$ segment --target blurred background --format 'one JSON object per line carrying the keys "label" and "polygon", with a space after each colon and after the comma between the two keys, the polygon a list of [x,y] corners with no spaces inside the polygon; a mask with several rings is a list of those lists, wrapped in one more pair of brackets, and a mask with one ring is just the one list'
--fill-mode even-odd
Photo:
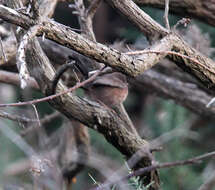
{"label": "blurred background", "polygon": [[[214,140],[215,132],[213,119],[197,115],[182,107],[172,100],[164,98],[143,85],[138,85],[130,82],[129,87],[129,95],[125,103],[125,106],[128,113],[142,137],[147,137],[147,141],[160,142],[163,148],[162,151],[155,153],[156,159],[159,163],[185,159],[214,150],[215,146]],[[102,3],[98,10],[94,19],[94,30],[97,41],[104,44],[123,43],[130,47],[135,47],[141,50],[149,45],[146,38],[130,23],[123,17],[105,3]],[[28,161],[26,161],[26,155],[12,139],[17,138],[11,134],[7,134],[1,130],[0,135],[0,188],[11,189],[15,189],[12,184],[19,184],[21,185],[31,183],[28,167]],[[215,168],[215,162],[211,160],[198,165],[177,167],[169,169],[161,169],[160,172],[163,190],[171,190],[175,189],[182,190],[193,190],[198,188],[208,177]],[[215,55],[213,48],[215,44],[215,29],[208,25],[193,19],[187,28],[182,27],[178,30],[186,38],[185,40],[190,43],[204,53],[209,55],[213,60]],[[112,163],[110,167],[114,169],[120,168],[125,162],[123,156],[105,140],[103,136],[90,129],[89,131],[92,147],[98,154],[108,158],[106,159]],[[21,90],[17,87],[0,83],[0,97],[1,103],[6,103],[24,101],[42,97],[42,94],[35,90]],[[100,172],[92,167],[89,166],[78,175],[72,189],[76,190],[81,189],[87,189],[93,186],[94,180],[101,182],[104,180]],[[78,21],[76,17],[68,6],[68,3],[59,3],[55,12],[54,19],[59,22],[74,28],[79,28]],[[49,122],[45,123],[45,130],[49,136],[53,135],[56,130],[60,130],[64,120],[63,116],[57,116]],[[4,111],[14,114],[18,114],[27,117],[36,118],[34,108],[24,107],[5,108]],[[12,129],[16,134],[20,134],[26,128],[23,124],[0,118],[0,125]],[[163,25],[163,10],[147,7],[142,7],[142,9],[158,22]],[[23,140],[36,150],[40,150],[41,146],[38,142],[38,139],[32,131],[23,136]],[[50,107],[48,103],[41,103],[36,106],[41,119],[48,115],[54,113],[54,110]],[[178,22],[182,17],[169,14],[169,18],[171,27]],[[176,67],[170,61],[165,62],[171,67]],[[202,40],[199,41],[200,35]]]}

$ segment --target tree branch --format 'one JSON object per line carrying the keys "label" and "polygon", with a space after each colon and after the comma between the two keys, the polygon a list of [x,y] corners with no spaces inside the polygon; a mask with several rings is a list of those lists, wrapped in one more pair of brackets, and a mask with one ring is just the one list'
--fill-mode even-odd
{"label": "tree branch", "polygon": [[29,123],[34,123],[39,121],[36,119],[32,119],[25,117],[20,116],[12,114],[2,111],[0,111],[0,117],[12,120],[13,121],[24,123],[24,124]]}
{"label": "tree branch", "polygon": [[157,40],[158,37],[162,36],[166,36],[169,32],[168,30],[163,27],[140,9],[132,0],[105,0],[117,9],[123,14],[143,32],[150,40],[151,41]]}
{"label": "tree branch", "polygon": [[[124,154],[129,157],[143,146],[146,146],[144,154],[143,165],[151,165],[151,160],[148,148],[148,144],[137,136],[129,133],[124,127],[125,123],[118,118],[113,111],[79,98],[76,96],[70,94],[66,94],[52,102],[53,106],[58,109],[69,118],[74,118],[93,128],[96,124],[98,131],[103,133],[107,140],[120,150]],[[137,76],[155,64],[166,55],[160,54],[159,55],[151,53],[137,57],[129,56],[118,51],[98,43],[93,42],[74,32],[69,28],[50,20],[43,22],[40,29],[40,34],[45,33],[46,37],[63,45],[68,47],[117,69],[131,76]],[[168,51],[172,49],[198,60],[204,67],[180,57],[169,56],[174,60],[178,61],[183,66],[190,69],[194,75],[212,86],[214,82],[214,65],[212,61],[195,50],[191,48],[175,34],[168,34],[164,28],[159,25],[143,12],[132,4],[132,7],[127,7],[130,15],[128,17],[147,34],[155,34],[158,36],[166,36],[158,43],[151,47],[151,51]],[[54,71],[49,62],[49,61],[42,51],[37,41],[33,40],[30,44],[31,49],[27,53],[28,57],[29,69],[40,85],[42,91],[48,93],[50,89],[51,80],[54,75]],[[27,29],[36,24],[32,19],[22,14],[0,5],[0,17],[10,22],[21,26]],[[143,18],[140,23],[136,21],[133,12],[141,15],[137,18]],[[64,91],[65,87],[60,83],[57,90],[60,91]],[[122,6],[125,2],[120,0]],[[117,3],[117,1],[112,0],[112,2]],[[210,70],[205,70],[205,67]],[[151,178],[148,182],[151,182]]]}
{"label": "tree branch", "polygon": [[[112,48],[108,48],[108,47],[98,43],[93,42],[72,31],[70,28],[50,20],[48,21],[44,21],[41,27],[41,31],[45,33],[46,37],[63,45],[67,47],[71,48],[83,54],[106,64],[118,70],[131,76],[136,76],[144,72],[145,70],[150,68],[166,55],[162,55],[164,54],[156,55],[153,54],[143,55],[140,57],[134,57],[128,56]],[[163,38],[159,43],[152,46],[150,50],[155,51],[168,51],[172,49],[181,54],[184,54],[188,56],[192,59],[194,59],[201,63],[201,66],[191,61],[187,61],[186,59],[183,59],[179,56],[169,56],[172,60],[182,68],[187,71],[188,71],[200,80],[206,85],[211,88],[214,88],[215,77],[214,76],[215,69],[215,65],[213,61],[207,57],[203,55],[193,48],[192,48],[177,35],[175,34],[170,34]],[[30,21],[18,14],[18,16],[12,9],[12,12],[3,6],[0,6],[0,17],[7,20],[15,24],[21,25],[27,28],[34,22],[30,19]],[[15,17],[19,17],[21,20],[18,22],[16,18],[17,23],[16,24],[12,18],[12,14],[13,12]],[[5,18],[6,11],[10,16],[7,18]],[[141,11],[137,14],[142,14],[142,9]],[[24,25],[23,22],[22,20],[26,20]],[[151,25],[147,25],[152,29]],[[123,1],[121,5],[124,5]]]}
{"label": "tree branch", "polygon": [[[140,59],[125,55],[114,49],[101,44],[93,42],[72,31],[72,29],[61,24],[55,22],[51,20],[42,22],[44,23],[41,26],[41,33],[45,33],[46,38],[53,40],[60,44],[73,49],[78,52],[101,62],[105,63],[110,66],[131,76],[136,76],[141,73],[145,71],[146,69],[150,68],[166,55],[155,55],[151,54],[145,55]],[[0,18],[1,18],[10,22],[17,25],[20,25],[26,29],[36,23],[31,19],[10,9],[1,5],[0,6]],[[151,48],[151,50],[159,51],[166,51],[171,50],[172,46],[172,42],[175,38],[174,35],[169,35],[163,39],[156,45]],[[5,17],[5,14],[9,14],[9,17]],[[13,17],[20,18],[18,19],[13,19]]]}
{"label": "tree branch", "polygon": [[168,30],[170,30],[169,19],[168,20],[169,6],[169,0],[165,0],[165,10],[164,17],[163,15],[165,25]]}
{"label": "tree branch", "polygon": [[90,189],[93,190],[101,190],[106,188],[104,187],[107,187],[116,183],[120,181],[126,180],[132,177],[139,176],[144,173],[147,172],[157,169],[164,168],[168,168],[172,167],[188,165],[195,164],[199,164],[202,160],[210,158],[215,156],[215,152],[211,152],[195,157],[191,158],[187,160],[181,161],[169,162],[161,164],[155,164],[151,166],[144,168],[142,168],[128,175],[123,178],[116,180],[115,182],[104,184],[101,185],[96,188]]}
{"label": "tree branch", "polygon": [[[202,0],[197,0],[193,1],[187,0],[173,0],[175,1],[170,2],[169,6],[170,8],[170,12],[175,13],[184,17],[196,18],[200,20],[213,26],[215,26],[215,16],[214,11],[215,13],[214,1],[212,0],[206,0],[208,1]],[[140,5],[143,5],[150,6],[158,8],[163,8],[165,7],[165,3],[164,1],[156,0],[136,0],[134,1]]]}
{"label": "tree branch", "polygon": [[[175,101],[181,105],[202,116],[209,117],[214,117],[215,112],[213,108],[207,108],[206,106],[208,103],[213,97],[212,95],[208,94],[205,92],[195,84],[191,82],[187,81],[182,81],[172,76],[170,76],[160,73],[154,69],[152,70],[146,71],[144,74],[136,78],[136,81],[143,85],[144,89],[155,92],[161,96],[175,100]],[[171,72],[175,72],[173,71],[168,71]]]}
{"label": "tree branch", "polygon": [[[0,82],[4,83],[11,84],[18,86],[20,85],[20,79],[18,74],[16,73],[9,72],[1,70],[0,71]],[[34,78],[30,77],[27,82],[27,86],[33,88],[37,90],[39,90],[39,87],[37,83]]]}
{"label": "tree branch", "polygon": [[[137,136],[131,133],[124,127],[126,123],[122,121],[119,117],[117,117],[114,111],[98,104],[78,97],[73,94],[66,94],[50,102],[53,106],[70,119],[76,119],[91,128],[96,129],[104,135],[108,142],[109,142],[119,150],[123,154],[128,158],[140,149],[144,150],[143,158],[139,164],[139,167],[151,165],[152,161],[152,156],[150,152],[150,148],[148,143],[144,140]],[[26,53],[26,60],[28,64],[28,69],[31,75],[37,80],[40,87],[44,94],[49,94],[51,86],[52,80],[55,74],[54,70],[48,59],[42,50],[37,40],[33,39],[29,43],[29,48]],[[92,51],[94,48],[90,47],[90,42],[97,46],[100,51],[99,57],[104,57],[105,55],[101,52],[107,52],[101,48],[107,48],[107,47],[90,41],[75,33],[71,32],[71,29],[62,25],[57,24],[53,21],[50,20],[48,21],[44,21],[42,25],[48,22],[47,28],[41,32],[45,32],[46,36],[53,37],[54,30],[59,30],[61,26],[66,30],[62,30],[60,36],[56,35],[57,39],[61,39],[61,37],[65,37],[65,34],[73,34],[67,37],[68,44],[71,39],[74,45],[80,50],[83,49],[82,45],[77,42],[81,39],[87,40],[83,44],[88,45],[88,52]],[[145,183],[148,184],[153,180],[157,180],[158,176],[153,174],[155,172],[146,174],[145,179]],[[65,86],[60,82],[57,87],[57,92],[65,91]],[[22,17],[19,13],[9,10],[10,14],[10,19],[13,12],[15,17]],[[29,23],[30,23],[27,18],[24,25],[28,30]],[[4,9],[4,11],[8,11],[9,8],[5,8],[0,5],[0,9]],[[67,41],[62,41],[63,45],[67,46]],[[117,55],[119,53],[112,50]],[[111,56],[116,60],[116,57]],[[21,21],[16,23],[22,23]],[[54,25],[50,24],[53,22]],[[126,57],[131,58],[128,56],[124,56]],[[55,27],[51,28],[48,27]]]}
{"label": "tree branch", "polygon": [[[213,61],[209,58],[203,55],[199,52],[193,48],[188,45],[180,36],[172,34],[174,36],[174,40],[172,41],[173,45],[172,50],[178,52],[196,60],[202,64],[200,65],[199,65],[191,61],[189,61],[178,56],[168,56],[171,60],[184,70],[195,76],[197,78],[203,83],[210,88],[214,90],[215,84],[215,75],[213,74],[215,70],[215,65]],[[137,27],[141,29],[141,31],[150,36],[155,33],[154,30],[161,35],[161,36],[166,35],[166,29],[165,29],[161,26],[153,23],[156,22],[150,17],[144,13],[144,11],[139,8],[132,0],[110,0],[106,2],[111,2],[114,6],[117,9],[134,23],[135,23]],[[207,69],[207,71],[201,66],[204,65]],[[139,23],[140,18],[142,18],[140,22]]]}

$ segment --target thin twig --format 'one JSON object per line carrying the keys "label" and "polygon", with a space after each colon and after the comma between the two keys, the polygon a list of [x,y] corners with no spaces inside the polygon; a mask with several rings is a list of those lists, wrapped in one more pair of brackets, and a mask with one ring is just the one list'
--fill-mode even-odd
{"label": "thin twig", "polygon": [[213,152],[207,153],[202,155],[185,160],[184,161],[168,162],[161,164],[155,164],[148,167],[142,168],[135,171],[122,178],[117,180],[114,182],[103,184],[98,187],[91,189],[94,190],[102,190],[109,186],[117,183],[121,181],[127,180],[133,177],[142,175],[146,173],[150,172],[154,170],[164,168],[168,168],[172,167],[188,165],[195,164],[199,164],[201,160],[207,159],[211,157],[215,156],[215,151]]}
{"label": "thin twig", "polygon": [[187,59],[201,66],[205,69],[209,71],[210,73],[215,74],[215,72],[213,71],[211,71],[211,69],[201,63],[196,59],[190,57],[186,55],[184,55],[180,53],[172,51],[163,51],[147,50],[138,50],[140,51],[127,52],[123,54],[130,55],[146,54],[150,53],[161,54],[166,54],[179,56],[179,57]]}
{"label": "thin twig", "polygon": [[[157,164],[144,168],[142,168],[130,174],[125,178],[129,179],[128,178],[141,175],[152,170],[163,168],[168,168],[177,166],[181,166],[195,164],[199,164],[202,160],[207,159],[211,157],[214,157],[215,155],[215,151],[208,153],[195,157],[185,160],[181,161],[169,162],[161,164]],[[150,168],[151,166],[151,170]]]}
{"label": "thin twig", "polygon": [[36,107],[33,103],[32,105],[33,107],[35,112],[38,123],[38,127],[37,125],[38,131],[37,130],[38,134],[39,141],[38,142],[40,146],[41,150],[42,150],[43,147],[44,149],[46,142],[44,141],[48,140],[48,138],[44,129],[44,127],[43,129],[40,121],[38,112]]}
{"label": "thin twig", "polygon": [[[20,86],[20,79],[18,74],[13,72],[11,72],[0,70],[0,82],[7,83],[7,84],[11,84],[15,85]],[[34,88],[35,90],[39,90],[39,87],[37,83],[34,78],[30,77],[28,81],[27,82],[28,87]]]}
{"label": "thin twig", "polygon": [[83,2],[83,0],[75,0],[74,3],[74,5],[72,7],[76,10],[75,13],[76,14],[78,15],[79,22],[82,32],[90,39],[94,41],[96,41],[95,35],[93,31],[92,20],[97,8],[98,7],[100,3],[98,2],[97,4],[95,3],[99,0],[94,0],[96,1],[94,4],[94,1],[93,1],[87,11]]}
{"label": "thin twig", "polygon": [[0,111],[0,117],[12,120],[13,121],[24,123],[24,124],[29,123],[33,123],[38,122],[37,120],[28,118],[26,117],[24,117],[12,114],[2,111]]}
{"label": "thin twig", "polygon": [[35,112],[38,124],[39,128],[40,127],[42,126],[40,121],[38,112],[36,107],[33,103],[32,105],[33,107]]}
{"label": "thin twig", "polygon": [[169,6],[169,0],[165,0],[165,8],[164,19],[165,25],[168,30],[170,30],[169,20],[168,20]]}
{"label": "thin twig", "polygon": [[213,106],[215,101],[215,97],[214,97],[207,103],[206,107],[209,108]]}
{"label": "thin twig", "polygon": [[49,122],[50,122],[57,117],[58,117],[62,114],[60,112],[56,111],[52,113],[48,115],[47,115],[43,118],[41,120],[41,124],[45,124]]}
{"label": "thin twig", "polygon": [[102,1],[103,0],[96,0],[92,1],[92,2],[88,8],[86,12],[87,12],[87,17],[90,17],[92,19],[93,18],[95,14],[97,9]]}
{"label": "thin twig", "polygon": [[160,147],[162,146],[173,139],[178,138],[186,138],[194,140],[192,141],[197,141],[199,140],[199,136],[196,132],[191,130],[190,127],[196,120],[196,118],[189,118],[191,119],[183,123],[184,124],[179,126],[167,132],[162,134],[158,137],[157,137],[150,142],[150,146],[154,148],[155,147]]}
{"label": "thin twig", "polygon": [[[29,124],[29,123],[33,124],[31,125],[23,130],[24,131],[21,131],[20,135],[23,136],[24,136],[30,132],[34,132],[33,131],[38,129],[38,127],[36,127],[36,123],[38,123],[38,116],[37,119],[32,119],[27,117],[21,116],[16,115],[12,114],[2,111],[0,111],[0,117],[14,121],[19,123],[20,122],[24,124]],[[56,112],[53,113],[46,116],[42,119],[40,121],[40,125],[43,126],[47,123],[60,116],[60,113],[56,111]]]}
{"label": "thin twig", "polygon": [[37,104],[38,103],[51,100],[58,97],[73,91],[77,89],[94,80],[101,72],[104,68],[103,66],[98,72],[97,72],[86,80],[80,83],[78,83],[74,86],[64,91],[57,94],[56,94],[42,98],[34,100],[23,102],[14,103],[4,104],[0,104],[0,107],[11,107],[27,105]]}
{"label": "thin twig", "polygon": [[[42,119],[40,121],[43,127],[45,126],[45,124],[60,116],[60,113],[56,111],[56,112],[53,113],[46,116]],[[39,129],[35,124],[32,125],[20,132],[21,137],[22,136],[25,136],[29,133]],[[34,123],[38,121],[36,121],[36,119]]]}

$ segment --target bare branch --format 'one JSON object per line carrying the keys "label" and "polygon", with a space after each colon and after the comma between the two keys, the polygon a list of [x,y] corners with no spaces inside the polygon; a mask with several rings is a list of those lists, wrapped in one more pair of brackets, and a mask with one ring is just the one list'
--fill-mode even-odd
{"label": "bare branch", "polygon": [[161,51],[145,50],[137,50],[139,51],[134,51],[125,53],[125,54],[130,55],[146,54],[151,53],[159,54],[170,55],[176,55],[184,59],[186,59],[192,61],[194,63],[199,65],[209,72],[212,72],[210,73],[215,74],[215,71],[211,70],[211,69],[204,65],[196,59],[191,57],[177,52],[171,51]]}
{"label": "bare branch", "polygon": [[[174,77],[167,74],[163,74],[158,72],[158,71],[154,69],[152,70],[146,71],[144,74],[136,78],[134,85],[139,83],[143,85],[144,89],[148,90],[150,93],[151,91],[155,92],[161,96],[175,100],[177,103],[181,105],[202,116],[208,117],[212,117],[213,119],[214,115],[215,111],[214,111],[213,107],[209,108],[206,107],[207,103],[211,100],[213,96],[203,91],[198,85],[188,81],[187,82],[183,81],[183,79],[174,78]],[[171,70],[167,70],[168,73],[172,72],[173,73],[175,72]]]}
{"label": "bare branch", "polygon": [[150,41],[153,41],[157,39],[160,35],[165,36],[169,33],[169,31],[163,27],[154,20],[148,15],[144,12],[131,0],[109,0],[106,2],[110,3],[111,1],[111,5],[112,5],[122,13],[133,23],[149,38],[151,38]]}
{"label": "bare branch", "polygon": [[2,111],[0,111],[0,117],[12,120],[12,121],[21,122],[25,124],[28,123],[33,123],[38,122],[37,120],[28,118],[26,117],[24,117],[12,114]]}
{"label": "bare branch", "polygon": [[[141,59],[123,54],[116,50],[112,48],[108,48],[108,47],[101,44],[90,41],[84,38],[80,35],[74,32],[69,28],[50,20],[51,21],[44,21],[41,30],[46,33],[46,37],[55,41],[63,45],[66,44],[68,47],[99,61],[105,63],[114,68],[118,70],[131,76],[136,76],[140,74],[154,65],[161,59],[165,56],[161,54],[157,55],[144,55]],[[181,49],[187,53],[190,57],[194,57],[198,58],[198,60],[204,64],[211,64],[209,69],[213,70],[214,64],[210,63],[213,61],[200,55],[196,50],[196,54],[190,53],[194,51],[192,48],[188,49],[186,44],[177,36],[173,34],[170,34],[163,38],[160,42],[150,48],[153,51],[169,51],[173,48],[173,44],[178,44],[177,47],[179,46],[183,47]],[[1,13],[8,10],[1,6],[0,5],[0,17],[4,17]],[[27,18],[24,26],[31,25]],[[185,65],[192,68],[197,66],[192,64],[191,64]],[[22,24],[22,22],[18,22],[15,24]],[[20,15],[20,19],[25,18]],[[213,77],[211,74],[207,77]],[[17,14],[13,16],[19,17]],[[12,22],[15,20],[11,19],[10,21]],[[206,78],[205,77],[205,73],[202,77]]]}
{"label": "bare branch", "polygon": [[40,121],[38,112],[36,107],[33,103],[32,105],[33,107],[36,115],[36,119],[38,123],[38,126],[41,127],[42,126]]}
{"label": "bare branch", "polygon": [[[50,18],[53,16],[54,12],[58,2],[60,1],[58,0],[42,0],[44,1],[40,1],[39,9],[39,13],[40,15],[43,19]],[[38,0],[33,0],[36,1]]]}
{"label": "bare branch", "polygon": [[62,115],[57,111],[56,111],[51,114],[47,115],[43,118],[41,119],[41,123],[44,124],[45,124],[52,121],[54,119]]}
{"label": "bare branch", "polygon": [[[46,123],[50,122],[56,118],[60,116],[60,113],[56,111],[57,112],[55,112],[51,114],[46,116],[40,120],[40,121],[42,125],[42,128]],[[35,131],[39,129],[35,124],[34,124],[30,126],[26,129],[25,129],[22,131],[20,133],[21,136],[26,136],[26,135]],[[37,120],[34,121],[37,122]]]}
{"label": "bare branch", "polygon": [[57,94],[48,96],[43,98],[38,99],[29,101],[16,103],[4,104],[0,104],[0,107],[11,107],[18,106],[29,105],[36,104],[41,102],[53,100],[53,99],[68,93],[73,91],[81,87],[94,80],[100,73],[104,67],[99,71],[97,72],[86,80],[82,82],[75,85],[75,86],[68,89],[64,91]]}
{"label": "bare branch", "polygon": [[[18,86],[20,85],[20,79],[18,74],[17,73],[7,72],[9,71],[4,71],[0,70],[0,82],[4,83],[11,84]],[[39,90],[39,87],[37,83],[34,78],[30,77],[27,82],[27,86],[33,88],[37,90]]]}
{"label": "bare branch", "polygon": [[[23,136],[27,135],[27,134],[36,130],[38,130],[38,127],[36,123],[38,123],[38,117],[37,119],[33,119],[22,116],[17,115],[8,113],[3,111],[0,111],[0,117],[7,119],[9,119],[13,121],[15,121],[19,123],[20,122],[24,124],[28,124],[31,123],[31,125],[27,128],[22,131],[21,131],[20,135]],[[56,111],[56,112],[53,113],[44,117],[44,118],[40,120],[41,126],[45,126],[43,125],[45,124],[52,121],[54,119],[60,116],[60,113]]]}
{"label": "bare branch", "polygon": [[117,183],[121,181],[126,180],[132,177],[143,175],[143,174],[156,169],[167,168],[169,168],[179,166],[189,165],[193,164],[197,164],[201,163],[202,160],[210,158],[215,156],[215,152],[212,152],[204,154],[203,155],[191,158],[187,160],[181,161],[169,162],[161,164],[155,164],[151,166],[143,168],[140,169],[120,179],[116,181],[111,183],[103,184],[96,188],[91,189],[94,190],[100,190],[104,189],[109,186]]}
{"label": "bare branch", "polygon": [[[74,1],[75,5],[74,6],[78,14],[79,23],[83,34],[89,39],[96,41],[95,35],[93,31],[92,18],[93,20],[94,13],[88,14],[88,13],[83,2],[83,0],[76,0]],[[95,9],[91,11],[96,11],[96,8],[99,6],[99,2],[97,2],[98,4],[94,4],[94,2],[92,2],[91,5],[93,6],[92,9]]]}
{"label": "bare branch", "polygon": [[[156,22],[150,17],[134,3],[133,1],[129,0],[111,0],[107,2],[112,2],[116,8],[130,19],[138,27],[147,35],[151,36],[156,32],[155,31],[159,33],[159,37],[165,35],[166,30],[159,25],[153,23]],[[189,70],[191,74],[198,78],[206,85],[210,88],[214,88],[215,86],[215,75],[212,73],[207,71],[199,65],[197,65],[192,62],[184,60],[179,57],[176,56],[168,57],[175,62],[178,66],[187,71]],[[172,50],[182,53],[192,58],[195,58],[200,61],[203,65],[207,65],[207,68],[210,68],[210,71],[215,70],[215,66],[214,61],[203,55],[193,48],[192,48],[184,41],[177,35],[175,35],[175,41],[173,42],[173,46]]]}
{"label": "bare branch", "polygon": [[[198,0],[194,1],[186,0],[180,1],[182,0],[174,0],[169,4],[170,8],[170,12],[180,15],[184,17],[187,16],[185,17],[191,18],[191,17],[199,19],[204,22],[209,24],[213,26],[215,26],[215,14],[214,16],[215,9],[213,0],[206,0],[208,1],[202,0]],[[140,5],[145,5],[164,9],[165,5],[165,1],[155,0],[136,0],[134,1]]]}
{"label": "bare branch", "polygon": [[168,30],[170,30],[169,19],[168,20],[169,6],[169,1],[171,0],[165,0],[165,8],[164,21],[165,25]]}
{"label": "bare branch", "polygon": [[63,135],[61,132],[60,137],[60,146],[59,146],[57,155],[58,161],[61,167],[62,173],[64,178],[68,184],[68,186],[70,186],[71,180],[82,170],[83,170],[84,166],[87,165],[90,155],[91,150],[90,149],[90,141],[87,127],[86,127],[79,122],[73,120],[67,124],[69,124],[73,126],[68,126],[64,128]]}
{"label": "bare branch", "polygon": [[161,147],[165,144],[166,144],[170,141],[177,138],[184,139],[184,138],[191,139],[195,141],[197,141],[199,140],[199,136],[197,132],[193,131],[192,131],[188,128],[192,125],[193,121],[193,120],[185,122],[186,123],[181,126],[178,127],[180,128],[175,128],[169,131],[162,134],[158,137],[152,140],[150,143],[152,147]]}
{"label": "bare branch", "polygon": [[36,35],[38,31],[40,26],[38,25],[34,25],[36,26],[31,27],[25,35],[20,39],[20,43],[19,47],[17,51],[17,66],[19,70],[19,74],[20,78],[21,88],[25,89],[24,88],[27,86],[27,81],[29,80],[30,76],[26,65],[25,56],[25,52],[27,48],[28,42]]}
{"label": "bare branch", "polygon": [[92,20],[95,14],[97,9],[102,1],[103,0],[93,0],[89,7],[88,8],[87,12],[87,16],[91,18]]}

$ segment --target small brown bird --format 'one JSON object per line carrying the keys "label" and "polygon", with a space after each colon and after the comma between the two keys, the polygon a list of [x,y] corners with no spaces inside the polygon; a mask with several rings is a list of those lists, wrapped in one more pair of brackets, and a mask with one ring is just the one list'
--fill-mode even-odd
{"label": "small brown bird", "polygon": [[[105,68],[102,72],[95,80],[90,83],[89,83],[81,87],[85,90],[85,94],[91,98],[93,100],[102,103],[111,108],[124,102],[128,94],[128,86],[127,81],[125,75],[122,74],[118,72],[114,72],[109,68]],[[65,71],[66,71],[70,68],[76,69],[76,70],[80,72],[85,79],[87,79],[88,78],[90,73],[94,73],[94,70],[93,72],[89,72],[85,65],[78,60],[74,60],[69,63],[62,65],[57,71],[52,83],[51,92],[51,94],[55,94],[56,87],[59,80]]]}
{"label": "small brown bird", "polygon": [[[123,103],[127,97],[128,93],[128,86],[126,78],[126,76],[121,73],[117,72],[110,72],[111,68],[106,68],[95,80],[90,83],[89,83],[82,87],[85,91],[85,94],[91,98],[93,100],[99,103],[101,103],[114,110],[117,114],[125,123],[126,128],[133,133],[137,134],[137,132],[126,111],[124,108]],[[59,80],[62,75],[68,68],[72,68],[76,67],[82,74],[85,78],[89,78],[89,74],[88,70],[84,64],[78,60],[75,60],[71,62],[66,64],[65,64],[57,71],[52,83],[51,92],[53,95],[55,92],[56,86]]]}
{"label": "small brown bird", "polygon": [[93,100],[104,104],[108,107],[114,110],[120,118],[126,122],[126,128],[131,132],[137,135],[139,135],[138,134],[124,107],[122,103],[126,100],[128,93],[128,84],[126,78],[126,76],[118,72],[114,72],[112,73],[105,73],[99,76],[92,82],[86,86],[84,87],[86,91],[86,94]]}
{"label": "small brown bird", "polygon": [[128,93],[128,87],[126,79],[126,77],[122,74],[118,72],[112,72],[114,73],[109,73],[99,76],[91,83],[87,86],[86,87],[89,93],[88,92],[89,97],[95,101],[101,102],[105,104],[107,106],[111,108],[115,107],[115,106],[120,104],[124,102],[127,97]]}

